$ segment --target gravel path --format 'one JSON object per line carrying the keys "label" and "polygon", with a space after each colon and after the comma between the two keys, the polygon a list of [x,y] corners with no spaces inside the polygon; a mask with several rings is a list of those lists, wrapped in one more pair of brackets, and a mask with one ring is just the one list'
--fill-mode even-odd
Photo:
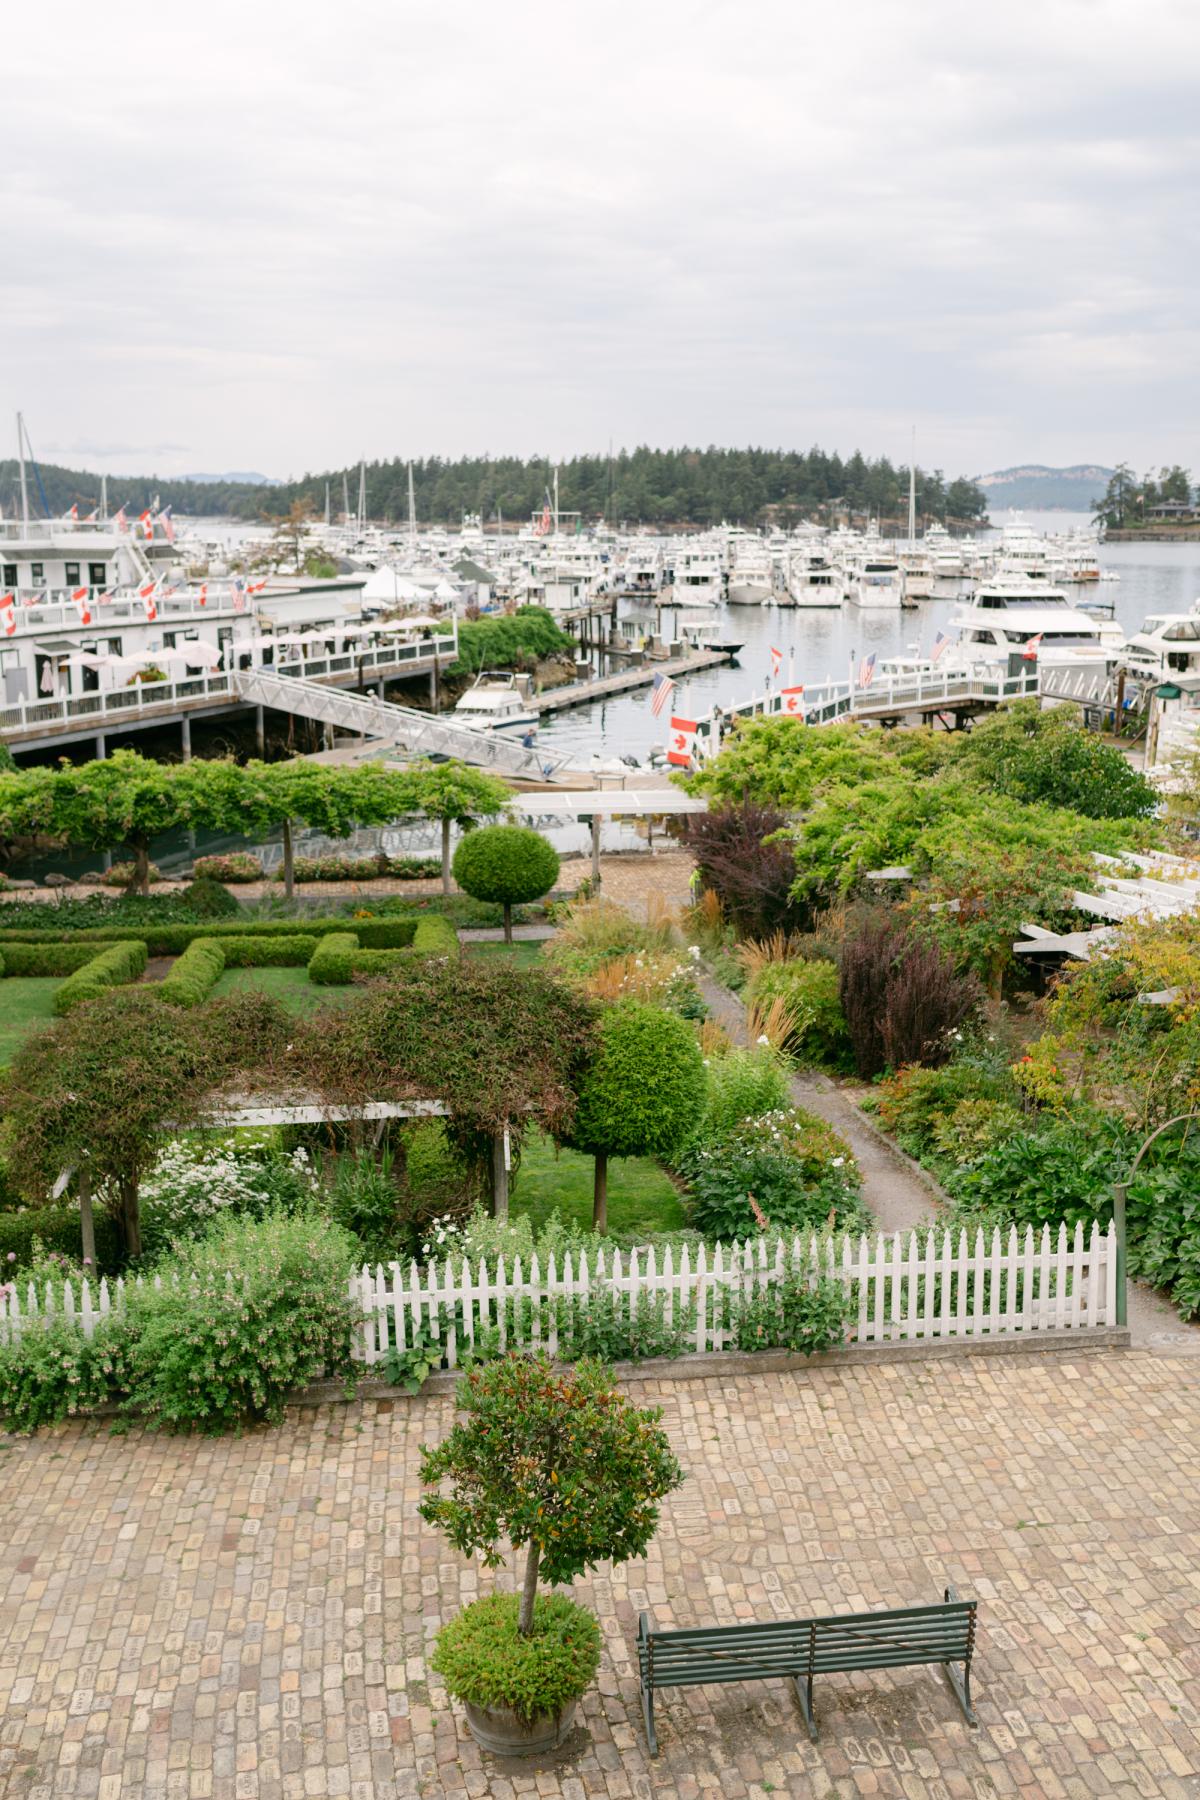
{"label": "gravel path", "polygon": [[[850,1144],[863,1174],[863,1197],[883,1233],[907,1230],[936,1215],[940,1197],[936,1186],[857,1111],[846,1091],[820,1073],[810,1072],[793,1076],[790,1084],[794,1102],[828,1120]],[[1131,1280],[1128,1285],[1128,1320],[1133,1348],[1162,1354],[1200,1356],[1200,1323],[1185,1323],[1167,1298],[1145,1283]],[[713,1015],[739,1044],[747,1041],[743,1005],[725,988],[704,974],[698,983]]]}

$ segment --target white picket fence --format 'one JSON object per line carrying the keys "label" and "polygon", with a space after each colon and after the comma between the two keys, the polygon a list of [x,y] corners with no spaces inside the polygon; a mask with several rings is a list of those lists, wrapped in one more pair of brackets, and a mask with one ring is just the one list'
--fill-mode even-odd
{"label": "white picket fence", "polygon": [[[385,1359],[391,1347],[403,1350],[432,1338],[446,1367],[456,1368],[465,1353],[494,1332],[501,1348],[546,1349],[553,1357],[570,1328],[571,1309],[597,1293],[614,1296],[626,1317],[652,1303],[668,1328],[686,1323],[688,1347],[700,1353],[727,1348],[734,1303],[779,1283],[790,1269],[838,1278],[853,1297],[848,1339],[859,1342],[915,1341],[1110,1327],[1116,1323],[1116,1237],[1094,1224],[1086,1241],[1082,1225],[1040,1233],[977,1234],[972,1248],[965,1232],[928,1231],[867,1238],[795,1237],[790,1244],[760,1240],[713,1249],[600,1251],[512,1265],[447,1261],[404,1272],[397,1263],[363,1269],[349,1280],[350,1297],[363,1314],[355,1333],[354,1357],[370,1367]],[[99,1320],[125,1303],[126,1282],[73,1283],[0,1287],[0,1343],[9,1342],[30,1320],[58,1318],[92,1335]]]}

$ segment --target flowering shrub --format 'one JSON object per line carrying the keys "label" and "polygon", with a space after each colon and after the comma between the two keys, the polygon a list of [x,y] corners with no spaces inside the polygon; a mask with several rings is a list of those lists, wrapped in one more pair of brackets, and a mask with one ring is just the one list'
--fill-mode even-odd
{"label": "flowering shrub", "polygon": [[669,953],[648,953],[615,957],[605,962],[578,982],[582,991],[604,1004],[614,1004],[621,1000],[635,1000],[666,1008],[686,1018],[704,1018],[708,1011],[695,983],[693,965]]}
{"label": "flowering shrub", "polygon": [[749,983],[746,996],[749,1004],[760,1006],[775,999],[783,1002],[793,1023],[786,1049],[801,1062],[843,1071],[852,1065],[850,1037],[840,1003],[838,968],[832,961],[816,958],[765,962]]}
{"label": "flowering shrub", "polygon": [[193,877],[211,879],[224,884],[240,884],[254,882],[263,879],[263,868],[258,858],[247,852],[235,852],[226,854],[216,854],[198,857],[193,866]]}
{"label": "flowering shrub", "polygon": [[44,1425],[55,1425],[76,1414],[90,1412],[119,1393],[123,1363],[120,1350],[124,1322],[119,1318],[100,1321],[90,1341],[77,1326],[59,1319],[27,1321],[14,1341],[0,1346],[0,1414],[11,1431],[31,1432]]}
{"label": "flowering shrub", "polygon": [[[296,857],[294,864],[294,877],[299,882],[346,881],[369,881],[386,878],[403,880],[433,878],[441,873],[441,864],[438,859],[407,856],[396,857],[380,852],[366,858],[329,853],[316,857]],[[280,868],[273,879],[283,880],[283,872]]]}
{"label": "flowering shrub", "polygon": [[677,1164],[690,1185],[693,1222],[707,1237],[731,1242],[767,1228],[779,1232],[826,1229],[855,1230],[864,1228],[866,1216],[859,1196],[860,1172],[847,1144],[822,1120],[796,1107],[785,1107],[747,1119],[693,1144]]}
{"label": "flowering shrub", "polygon": [[218,1218],[227,1214],[261,1215],[270,1210],[300,1211],[312,1202],[320,1186],[306,1150],[300,1147],[287,1156],[262,1146],[240,1150],[232,1144],[201,1147],[177,1141],[164,1150],[141,1185],[144,1248],[158,1253],[172,1244],[201,1237]]}
{"label": "flowering shrub", "polygon": [[222,1214],[201,1241],[181,1244],[175,1260],[161,1268],[162,1286],[134,1289],[128,1299],[124,1323],[130,1339],[129,1408],[155,1425],[215,1432],[235,1428],[248,1420],[278,1420],[291,1390],[321,1376],[349,1374],[353,1314],[347,1280],[354,1261],[354,1243],[341,1228],[312,1214],[293,1217],[276,1210],[260,1219]]}
{"label": "flowering shrub", "polygon": [[[133,884],[135,865],[132,861],[118,861],[103,873],[103,885],[119,888],[128,888]],[[148,866],[148,879],[152,884],[162,880],[161,871],[151,862]]]}

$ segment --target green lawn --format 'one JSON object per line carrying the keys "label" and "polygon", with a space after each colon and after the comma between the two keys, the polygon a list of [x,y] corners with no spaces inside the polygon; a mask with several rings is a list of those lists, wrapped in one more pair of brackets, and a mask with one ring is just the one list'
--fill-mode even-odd
{"label": "green lawn", "polygon": [[29,1031],[42,1029],[53,1021],[53,997],[61,982],[61,977],[7,977],[0,980],[0,1066],[7,1065]]}
{"label": "green lawn", "polygon": [[[592,1219],[593,1159],[568,1150],[556,1151],[552,1140],[532,1132],[526,1140],[511,1195],[512,1211],[526,1213],[539,1228],[557,1208],[564,1219],[590,1229]],[[676,1231],[686,1224],[679,1193],[664,1171],[649,1158],[610,1159],[608,1173],[608,1223],[611,1231],[621,1233]]]}
{"label": "green lawn", "polygon": [[350,1002],[359,990],[352,986],[323,986],[310,983],[305,967],[261,967],[227,969],[219,978],[212,991],[213,997],[222,997],[237,992],[254,991],[268,994],[290,1010],[299,1014],[310,1012],[325,1004],[344,1005]]}
{"label": "green lawn", "polygon": [[501,941],[475,942],[462,945],[462,952],[473,959],[506,960],[516,969],[521,970],[536,966],[542,966],[542,956],[543,940],[517,940],[510,946]]}

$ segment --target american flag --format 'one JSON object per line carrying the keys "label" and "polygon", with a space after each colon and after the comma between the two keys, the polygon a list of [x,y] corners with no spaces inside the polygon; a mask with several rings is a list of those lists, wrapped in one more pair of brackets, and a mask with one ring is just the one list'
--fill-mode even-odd
{"label": "american flag", "polygon": [[857,684],[860,690],[868,688],[871,684],[874,677],[877,658],[876,653],[872,652],[869,656],[863,658],[860,664],[858,673]]}
{"label": "american flag", "polygon": [[244,581],[240,577],[234,579],[232,585],[232,607],[235,612],[244,612],[246,608],[246,590]]}
{"label": "american flag", "polygon": [[652,713],[656,716],[660,715],[671,700],[675,687],[674,680],[660,673],[655,673],[651,693],[650,701]]}
{"label": "american flag", "polygon": [[950,641],[946,633],[939,631],[934,638],[931,653],[931,663],[937,664],[947,649]]}
{"label": "american flag", "polygon": [[171,516],[171,508],[167,507],[160,515],[166,536],[169,542],[173,544],[175,540],[175,528]]}
{"label": "american flag", "polygon": [[535,535],[542,537],[549,534],[552,521],[552,509],[548,494],[545,498],[541,519],[535,530]]}
{"label": "american flag", "polygon": [[120,533],[127,533],[129,528],[126,513],[124,507],[121,507],[114,517],[113,522]]}

